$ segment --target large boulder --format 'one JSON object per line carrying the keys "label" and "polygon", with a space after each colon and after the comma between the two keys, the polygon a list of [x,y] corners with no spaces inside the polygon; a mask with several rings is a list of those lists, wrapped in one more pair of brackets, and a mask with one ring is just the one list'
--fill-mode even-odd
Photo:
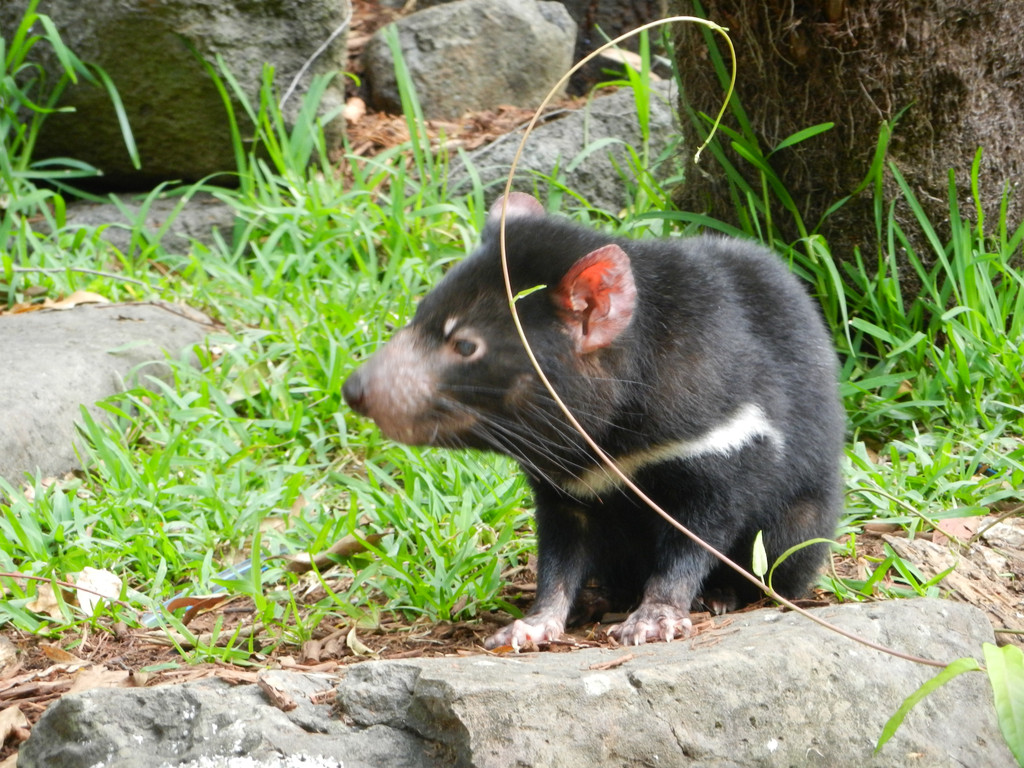
{"label": "large boulder", "polygon": [[[460,0],[417,12],[394,23],[404,61],[426,117],[447,119],[456,118],[468,112],[489,109],[505,104],[527,107],[536,106],[572,64],[577,27],[561,3],[532,0]],[[400,114],[401,102],[394,69],[394,61],[384,28],[369,41],[364,55],[371,102],[376,109]]]}
{"label": "large boulder", "polygon": [[[247,766],[280,766],[283,755],[310,756],[302,765],[352,768],[557,766],[564,768],[631,765],[763,767],[826,766],[979,766],[1009,768],[1015,763],[999,732],[985,675],[965,674],[932,693],[911,712],[893,739],[876,755],[873,748],[885,722],[901,702],[938,671],[865,648],[798,615],[762,610],[720,620],[720,627],[689,641],[609,650],[360,663],[344,670],[341,681],[275,672],[269,686],[286,692],[296,706],[282,713],[254,685],[233,687],[218,681],[136,690],[95,690],[66,696],[47,710],[19,754],[18,768],[89,768],[150,768],[164,764],[228,768],[230,756],[245,756]],[[828,607],[814,613],[875,642],[942,662],[965,656],[981,656],[981,642],[993,642],[992,628],[979,609],[947,601],[916,600]],[[336,688],[335,709],[323,693]]]}
{"label": "large boulder", "polygon": [[84,305],[62,311],[45,311],[0,316],[0,463],[0,476],[15,484],[24,479],[24,472],[50,477],[78,468],[81,446],[77,438],[77,426],[80,422],[82,405],[96,418],[104,413],[95,403],[150,375],[170,376],[165,357],[179,358],[214,329],[211,320],[187,307],[158,303]]}
{"label": "large boulder", "polygon": [[[206,192],[195,192],[188,195],[149,195],[136,197],[131,195],[110,195],[109,202],[85,201],[72,201],[66,206],[64,231],[94,233],[101,239],[126,255],[134,249],[159,245],[168,251],[176,253],[188,253],[196,243],[212,248],[220,237],[224,242],[231,243],[236,222],[236,211],[231,205]],[[37,231],[50,231],[45,221],[35,224]]]}
{"label": "large boulder", "polygon": [[[598,94],[579,109],[568,111],[538,125],[528,138],[517,167],[513,188],[546,198],[547,179],[555,177],[590,206],[616,214],[629,203],[631,195],[644,180],[636,178],[649,173],[656,182],[667,186],[680,177],[683,162],[678,123],[672,106],[676,97],[670,80],[652,83],[647,95],[651,114],[642,128],[633,90],[627,87],[610,94]],[[487,202],[493,201],[503,190],[509,170],[525,129],[519,129],[486,146],[466,154],[465,161],[455,159],[449,186],[454,194],[470,192],[472,179],[465,165],[472,165],[476,175],[488,189]],[[650,161],[639,168],[631,167],[629,147],[642,159],[645,137]]]}
{"label": "large boulder", "polygon": [[[84,3],[79,0],[45,0],[37,10],[51,17],[66,44],[82,60],[103,67],[118,88],[141,154],[141,170],[133,167],[123,141],[114,110],[104,90],[86,83],[69,87],[59,103],[75,112],[54,114],[47,119],[33,158],[69,157],[88,162],[103,171],[108,187],[141,189],[163,180],[195,180],[236,169],[227,115],[220,94],[196,54],[213,64],[220,56],[253,105],[259,105],[258,94],[265,62],[274,66],[281,93],[306,63],[311,63],[283,111],[292,120],[312,77],[345,69],[346,49],[344,30],[351,13],[350,0],[251,2],[247,0],[122,0],[118,2]],[[28,4],[28,0],[6,0],[0,4],[0,36],[10,40]],[[321,106],[325,112],[344,104],[344,87],[340,77],[330,86]],[[43,56],[53,82],[56,78],[56,63],[41,44],[32,51]],[[336,118],[327,131],[334,144],[340,142],[343,120]],[[252,134],[242,111],[236,109],[244,137]],[[338,30],[342,30],[318,57],[315,51]]]}
{"label": "large boulder", "polygon": [[[667,15],[665,0],[560,0],[577,26],[576,60],[580,59],[607,41],[644,24]],[[577,72],[570,82],[569,88],[572,93],[585,93],[605,75],[603,71],[609,63],[599,59]],[[416,7],[421,9],[459,0],[417,0]],[[383,5],[398,9],[404,7],[409,0],[377,0]],[[634,51],[637,46],[637,37],[625,40],[622,46]]]}

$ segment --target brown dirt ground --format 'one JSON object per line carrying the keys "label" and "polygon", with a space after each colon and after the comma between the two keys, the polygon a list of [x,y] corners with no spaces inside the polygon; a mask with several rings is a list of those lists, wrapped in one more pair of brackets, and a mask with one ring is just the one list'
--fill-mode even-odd
{"label": "brown dirt ground", "polygon": [[[174,684],[215,676],[233,683],[255,683],[260,668],[271,667],[325,673],[336,672],[343,666],[373,658],[389,659],[483,654],[483,639],[510,618],[500,615],[485,615],[471,622],[436,623],[385,617],[373,628],[332,619],[319,624],[313,638],[300,645],[282,643],[261,627],[253,627],[254,607],[247,599],[221,598],[206,603],[188,626],[195,632],[210,632],[219,621],[221,637],[231,637],[236,629],[252,633],[253,666],[212,663],[188,664],[163,631],[111,626],[99,632],[84,626],[78,637],[62,636],[58,647],[46,639],[7,628],[0,635],[0,768],[12,767],[18,747],[47,706],[65,694],[90,688]],[[988,613],[995,627],[1022,629],[1021,606],[1024,601],[1024,552],[1011,546],[975,543],[954,557],[950,543],[976,537],[978,517],[949,532],[949,538],[938,532],[907,540],[884,526],[859,535],[857,559],[845,558],[833,563],[838,576],[861,579],[884,558],[883,542],[917,565],[929,577],[955,564],[956,570],[941,583],[951,598],[973,603]],[[511,107],[468,116],[460,122],[430,124],[432,135],[473,149],[528,121],[532,112]],[[348,134],[354,154],[367,156],[408,139],[404,118],[367,112],[349,123]],[[360,72],[359,53],[373,31],[399,14],[368,0],[352,0],[355,11],[350,36],[351,71]],[[615,645],[599,624],[578,629],[543,650],[568,653],[577,648]],[[506,589],[506,599],[518,606],[528,606],[533,592],[529,570],[517,573]],[[694,638],[708,628],[721,627],[729,618],[694,614]],[[1023,509],[993,510],[1020,523]],[[311,607],[324,593],[312,590],[301,601]],[[828,604],[831,596],[821,593],[803,605]],[[1019,635],[1000,635],[1007,642],[1022,643]]]}

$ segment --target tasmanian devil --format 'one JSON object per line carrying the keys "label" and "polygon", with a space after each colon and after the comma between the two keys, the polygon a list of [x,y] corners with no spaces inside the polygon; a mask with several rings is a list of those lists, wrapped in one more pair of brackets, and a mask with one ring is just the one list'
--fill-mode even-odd
{"label": "tasmanian devil", "polygon": [[[641,241],[613,238],[546,215],[534,197],[513,192],[507,205],[506,250],[511,283],[524,331],[544,372],[581,424],[646,494],[701,538],[748,568],[759,531],[771,562],[796,543],[833,534],[840,503],[839,461],[844,423],[837,393],[835,353],[818,311],[803,288],[773,254],[751,243],[720,237]],[[350,407],[374,420],[385,435],[408,444],[491,449],[518,460],[535,492],[538,549],[538,593],[530,613],[488,638],[487,647],[549,641],[561,635],[586,583],[595,582],[633,612],[610,632],[626,645],[675,637],[689,628],[688,610],[698,598],[719,612],[755,598],[757,591],[654,513],[601,464],[543,387],[517,336],[506,299],[499,254],[500,201],[491,209],[479,249],[452,269],[421,301],[412,321],[347,378],[342,391]],[[774,572],[773,587],[793,597],[807,588],[826,552],[820,543],[792,553]]]}

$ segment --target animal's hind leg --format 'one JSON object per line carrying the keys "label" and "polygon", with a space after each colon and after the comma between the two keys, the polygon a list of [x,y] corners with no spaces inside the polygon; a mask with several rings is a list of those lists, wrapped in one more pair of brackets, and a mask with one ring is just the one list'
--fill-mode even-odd
{"label": "animal's hind leg", "polygon": [[[773,589],[785,598],[803,597],[819,570],[827,552],[827,545],[820,543],[810,544],[793,552],[777,564],[778,558],[790,548],[816,538],[832,538],[834,516],[832,503],[804,495],[791,504],[783,514],[777,516],[778,522],[762,531]],[[719,614],[738,609],[763,598],[767,593],[727,566],[719,563],[703,584],[697,602],[701,608]],[[729,554],[730,559],[750,571],[752,562],[753,543],[758,530],[748,530]]]}
{"label": "animal's hind leg", "polygon": [[[798,497],[789,507],[779,527],[774,530],[765,532],[765,542],[769,557],[769,568],[787,550],[815,539],[834,539],[838,501],[817,494]],[[805,595],[826,560],[829,549],[825,542],[805,545],[793,552],[775,568],[772,578],[772,587],[785,597],[800,597]]]}
{"label": "animal's hind leg", "polygon": [[714,571],[706,580],[692,606],[692,610],[709,612],[715,615],[719,615],[736,610],[757,600],[763,593],[729,568],[723,565]]}

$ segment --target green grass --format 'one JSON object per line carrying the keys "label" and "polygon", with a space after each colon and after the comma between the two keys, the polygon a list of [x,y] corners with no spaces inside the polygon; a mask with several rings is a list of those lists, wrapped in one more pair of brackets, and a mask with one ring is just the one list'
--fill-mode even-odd
{"label": "green grass", "polygon": [[[308,166],[312,156],[325,157],[319,125],[312,117],[323,81],[316,83],[296,127],[283,130],[268,72],[262,98],[245,115],[259,128],[259,142],[238,153],[239,190],[211,190],[236,210],[237,224],[232,238],[174,253],[136,231],[124,253],[108,245],[96,231],[72,232],[57,219],[53,234],[43,235],[22,222],[3,242],[2,286],[7,304],[41,292],[52,296],[87,287],[116,300],[157,297],[188,301],[224,321],[228,329],[199,351],[199,367],[172,359],[173,382],[150,381],[104,404],[108,420],[84,419],[86,474],[52,484],[40,478],[0,486],[0,570],[64,579],[88,566],[111,570],[124,578],[128,603],[150,611],[181,590],[204,592],[220,587],[252,596],[269,637],[296,643],[327,613],[367,622],[383,611],[442,619],[470,618],[483,610],[507,607],[500,593],[502,572],[532,543],[525,488],[507,459],[418,451],[384,442],[370,425],[352,416],[340,401],[341,384],[352,367],[410,315],[414,302],[453,260],[470,250],[483,219],[482,193],[455,202],[445,199],[422,130],[416,144],[347,164],[353,180],[344,184],[327,164]],[[383,534],[346,563],[355,578],[323,577],[326,595],[317,606],[297,605],[289,590],[298,580],[275,554],[325,550],[338,539]],[[57,619],[27,611],[39,583],[4,577],[9,599],[0,606],[0,622],[57,637],[88,619],[65,601]],[[187,651],[188,658],[247,658],[246,639],[221,634],[229,649],[208,647]],[[114,263],[112,271],[143,284],[76,271]],[[225,580],[224,569],[251,557],[255,567]],[[204,186],[153,192],[187,198]],[[218,80],[226,97],[238,85],[223,71]],[[134,624],[139,614],[114,606],[114,614]]]}
{"label": "green grass", "polygon": [[[227,329],[198,351],[199,365],[171,359],[172,381],[148,381],[105,404],[107,420],[84,419],[86,472],[52,483],[38,477],[0,486],[0,570],[63,580],[89,566],[121,575],[125,603],[92,618],[65,601],[57,618],[28,610],[40,583],[10,576],[0,578],[8,598],[0,603],[0,624],[73,641],[82,622],[105,630],[114,616],[135,625],[146,610],[186,636],[190,631],[159,606],[178,592],[203,593],[219,588],[252,597],[264,629],[259,641],[224,629],[214,641],[181,646],[184,658],[244,661],[274,645],[301,643],[324,618],[372,624],[385,614],[441,620],[469,619],[508,606],[502,592],[502,572],[522,562],[534,544],[528,494],[511,461],[490,455],[413,449],[393,444],[343,406],[340,388],[349,370],[409,317],[415,302],[452,262],[471,250],[485,214],[481,189],[459,198],[445,194],[446,158],[431,151],[407,76],[401,77],[412,141],[368,160],[346,157],[344,180],[327,161],[315,112],[318,80],[295,128],[282,126],[269,71],[259,103],[242,102],[258,141],[247,145],[236,128],[239,188],[162,188],[151,193],[181,199],[208,189],[236,211],[235,230],[212,245],[172,251],[134,226],[130,246],[122,252],[102,240],[101,230],[71,231],[62,220],[68,189],[39,187],[29,149],[8,113],[3,141],[19,164],[2,181],[19,205],[5,208],[0,238],[0,302],[89,288],[117,301],[156,298],[189,302],[223,321]],[[1001,211],[959,210],[954,182],[950,181],[951,240],[942,243],[905,184],[901,194],[931,250],[917,254],[892,214],[896,201],[877,198],[878,250],[846,265],[835,262],[815,227],[799,222],[804,236],[794,243],[779,242],[769,203],[789,199],[765,159],[771,156],[740,129],[726,137],[764,177],[756,188],[731,175],[744,230],[665,207],[670,195],[646,178],[623,216],[577,209],[572,215],[612,231],[674,235],[708,227],[767,241],[808,281],[832,324],[843,364],[843,393],[850,418],[845,552],[855,555],[863,523],[886,519],[916,534],[943,518],[986,513],[994,504],[1020,504],[1024,473],[1024,293],[1020,268],[1023,233]],[[825,577],[821,585],[844,599],[942,592],[889,552],[864,584]],[[314,575],[324,595],[311,605],[280,554],[323,551],[346,536],[366,541],[365,551],[345,558],[342,568]],[[866,172],[862,193],[881,195],[880,174],[900,175],[884,162],[887,133],[881,135],[878,159]],[[901,295],[899,271],[916,270],[927,289],[919,297]],[[50,103],[48,95],[17,119],[33,131]],[[51,233],[36,230],[28,216],[52,205]],[[240,91],[228,72],[211,67],[225,98]],[[811,140],[821,127],[798,133],[787,144]],[[252,568],[223,576],[228,568],[252,558]]]}

